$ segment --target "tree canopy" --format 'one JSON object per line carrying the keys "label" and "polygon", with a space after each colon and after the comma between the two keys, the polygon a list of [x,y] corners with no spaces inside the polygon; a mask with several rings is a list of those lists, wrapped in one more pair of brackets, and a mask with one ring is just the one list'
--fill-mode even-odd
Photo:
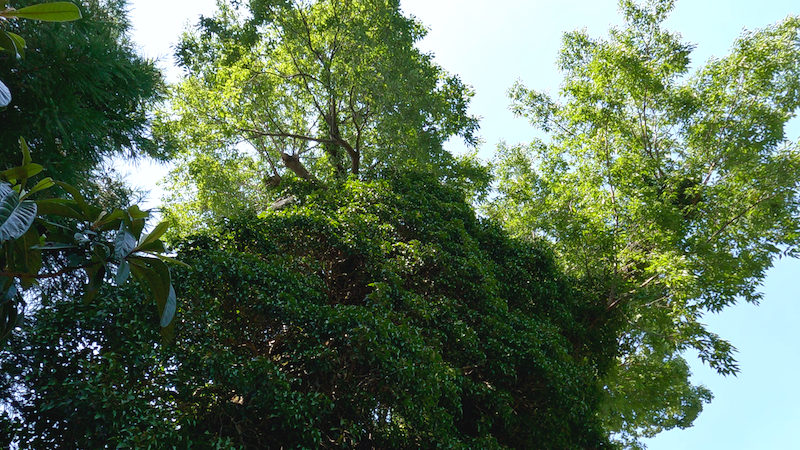
{"label": "tree canopy", "polygon": [[[90,301],[109,273],[115,273],[116,285],[124,284],[130,274],[147,282],[153,292],[164,328],[171,323],[176,301],[168,268],[162,260],[169,260],[160,237],[166,230],[166,222],[157,226],[149,233],[143,233],[148,212],[135,205],[113,205],[87,201],[81,190],[61,180],[39,176],[45,167],[33,161],[30,144],[22,137],[17,137],[22,161],[21,165],[0,170],[0,346],[4,346],[9,335],[23,320],[27,303],[32,300],[36,305],[51,285],[82,284],[88,280],[85,298]],[[121,151],[113,147],[105,152],[95,142],[88,149],[89,159],[58,157],[51,146],[40,144],[50,142],[55,128],[64,128],[57,114],[26,128],[4,128],[5,139],[23,131],[45,133],[45,140],[33,138],[39,145],[35,154],[51,165],[50,172],[72,180],[80,180],[85,192],[87,187],[97,200],[127,197],[130,192],[115,180],[92,183],[86,171],[96,166],[101,155]],[[11,120],[41,112],[27,102],[39,95],[52,104],[66,98],[49,96],[49,89],[67,92],[67,99],[79,99],[93,94],[80,89],[73,91],[56,87],[64,82],[54,78],[70,71],[56,71],[57,67],[44,65],[36,69],[44,71],[45,84],[31,83],[40,90],[29,90],[14,102],[4,82],[3,110],[12,109]],[[48,22],[67,22],[81,19],[81,12],[77,5],[67,2],[52,2],[12,8],[4,4],[0,14],[0,26],[12,20],[25,19]],[[110,32],[114,40],[102,44],[112,50],[103,54],[110,58],[115,70],[129,68],[133,54],[123,41],[127,24],[89,27],[92,40],[98,30]],[[3,28],[0,32],[0,49],[13,58],[24,58],[30,39]],[[116,132],[142,138],[141,120],[113,123]],[[92,13],[124,17],[123,4],[103,5],[91,3]],[[132,61],[140,73],[153,75],[153,81],[160,81],[160,75],[147,63]],[[137,93],[121,93],[111,89],[108,94],[123,101],[136,100]],[[116,105],[94,105],[98,113],[109,113]],[[125,76],[135,73],[124,73],[122,77],[111,81],[111,87],[127,83]],[[52,188],[57,187],[71,198],[53,196]],[[65,45],[68,50],[86,50],[81,45]],[[58,147],[63,154],[62,139],[53,138]],[[134,105],[135,112],[144,113],[144,105]],[[59,40],[50,35],[44,41],[51,44]],[[73,294],[75,289],[68,287],[65,295]],[[52,168],[54,160],[64,165]],[[17,69],[11,72],[18,75],[26,73]],[[99,128],[109,132],[106,122]],[[157,92],[151,89],[148,94],[152,98]],[[96,125],[85,122],[85,126],[92,128]],[[117,64],[122,59],[130,64]]]}
{"label": "tree canopy", "polygon": [[[414,45],[426,34],[422,25],[401,13],[398,1],[374,0],[352,1],[330,0],[281,2],[253,0],[246,7],[238,2],[220,2],[218,14],[202,19],[196,29],[184,35],[175,54],[187,77],[173,90],[170,110],[163,113],[159,134],[184,152],[174,176],[175,184],[191,194],[179,194],[172,204],[193,203],[220,214],[223,202],[203,200],[246,190],[243,201],[258,205],[259,192],[277,184],[287,173],[302,179],[331,180],[350,175],[369,178],[387,167],[420,166],[457,180],[467,174],[484,184],[486,177],[468,160],[456,159],[442,148],[445,140],[458,135],[471,145],[476,143],[477,120],[465,112],[472,93],[456,76],[448,75]],[[227,170],[230,176],[218,175]]]}
{"label": "tree canopy", "polygon": [[796,255],[800,220],[797,197],[800,186],[800,149],[786,138],[784,128],[800,104],[800,19],[794,16],[772,27],[743,34],[726,57],[713,60],[689,74],[691,46],[661,26],[674,4],[668,0],[640,3],[621,1],[626,26],[611,30],[607,39],[595,39],[580,31],[565,34],[559,65],[565,79],[556,99],[518,84],[511,90],[514,110],[549,136],[528,145],[501,148],[497,166],[499,196],[487,207],[488,214],[503,221],[515,234],[541,236],[551,242],[568,271],[604,293],[606,309],[623,311],[628,323],[620,337],[621,351],[618,366],[608,380],[607,425],[627,438],[650,436],[664,429],[689,426],[711,395],[705,388],[691,385],[682,352],[690,348],[722,375],[737,372],[733,346],[702,325],[703,314],[718,311],[740,300],[758,302],[758,287],[775,257]]}
{"label": "tree canopy", "polygon": [[[100,442],[125,446],[141,446],[161,442],[255,448],[286,445],[309,447],[369,446],[382,447],[508,447],[599,448],[609,444],[595,413],[601,393],[598,376],[610,367],[616,346],[615,332],[593,295],[573,288],[544,246],[510,238],[495,225],[477,218],[459,190],[443,186],[434,175],[412,172],[373,182],[349,181],[336,190],[320,190],[305,182],[285,187],[298,201],[281,210],[228,221],[221,232],[196,236],[180,244],[178,257],[193,267],[174,274],[178,296],[192,300],[179,304],[175,343],[159,351],[152,346],[156,323],[130,301],[141,294],[132,288],[105,293],[100,310],[74,302],[58,303],[30,324],[28,351],[3,354],[6,389],[26,393],[14,403],[22,415],[22,442],[86,447]],[[77,317],[81,326],[68,328],[62,340],[64,317]]]}

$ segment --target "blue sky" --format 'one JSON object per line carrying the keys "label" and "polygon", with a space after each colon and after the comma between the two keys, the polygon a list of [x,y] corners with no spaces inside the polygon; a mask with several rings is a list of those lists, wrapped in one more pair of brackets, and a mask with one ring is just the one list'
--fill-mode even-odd
{"label": "blue sky", "polygon": [[[535,133],[524,120],[514,118],[508,110],[507,89],[519,78],[529,87],[555,93],[561,80],[555,66],[562,32],[584,27],[594,36],[604,35],[609,26],[621,23],[615,0],[402,0],[403,9],[423,22],[431,30],[420,47],[436,55],[436,62],[476,89],[471,112],[482,117],[481,132],[484,142],[480,149],[481,158],[490,159],[498,142],[518,143],[528,141]],[[690,429],[665,432],[647,442],[650,449],[779,449],[800,448],[800,439],[794,430],[800,422],[800,385],[796,380],[800,369],[800,301],[800,260],[781,260],[769,273],[763,288],[765,295],[760,306],[742,304],[706,318],[710,328],[733,343],[739,349],[738,358],[742,371],[738,377],[721,378],[690,355],[695,380],[711,389],[716,397]],[[743,30],[764,27],[791,14],[800,14],[800,3],[782,0],[679,0],[667,25],[697,46],[692,59],[695,68],[711,57],[725,55],[732,42]],[[212,14],[215,2],[211,0],[131,0],[131,16],[135,29],[134,40],[146,56],[159,59],[166,70],[171,66],[170,49],[187,23],[193,22],[199,13]],[[166,169],[143,162],[136,166],[127,166],[132,178],[150,186]],[[793,141],[800,139],[800,121],[794,120],[786,136]],[[170,79],[176,79],[178,72],[171,68]],[[457,151],[462,147],[456,142],[451,148]]]}

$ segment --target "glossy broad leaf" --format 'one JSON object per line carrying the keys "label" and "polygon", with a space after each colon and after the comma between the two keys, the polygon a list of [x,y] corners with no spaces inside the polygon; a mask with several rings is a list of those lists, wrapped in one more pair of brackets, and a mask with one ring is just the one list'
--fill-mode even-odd
{"label": "glossy broad leaf", "polygon": [[25,55],[26,41],[19,35],[15,33],[9,32],[4,33],[12,40],[15,46],[17,54],[24,59]]}
{"label": "glossy broad leaf", "polygon": [[39,213],[43,215],[51,215],[78,219],[82,219],[83,215],[79,210],[79,206],[75,201],[71,200],[56,198],[51,199],[42,199],[36,201]]}
{"label": "glossy broad leaf", "polygon": [[54,182],[50,176],[41,180],[32,188],[28,192],[23,195],[22,200],[24,200],[29,197],[33,194],[40,191],[48,189],[56,184]]}
{"label": "glossy broad leaf", "polygon": [[176,301],[176,294],[174,288],[172,284],[170,284],[168,294],[165,305],[161,313],[160,323],[161,327],[167,327],[172,321],[175,315],[177,302]]}
{"label": "glossy broad leaf", "polygon": [[18,141],[20,149],[23,154],[23,160],[22,165],[24,166],[31,163],[32,159],[30,153],[30,148],[28,145],[26,140],[21,136]]}
{"label": "glossy broad leaf", "polygon": [[142,247],[154,242],[160,238],[167,230],[170,225],[166,222],[161,222],[145,237],[142,240],[138,247]]}
{"label": "glossy broad leaf", "polygon": [[130,264],[126,261],[122,261],[117,268],[117,272],[115,278],[115,283],[119,286],[126,282],[130,274]]}
{"label": "glossy broad leaf", "polygon": [[4,31],[0,31],[0,49],[7,51],[16,58],[20,58],[24,57],[25,40],[17,34]]}
{"label": "glossy broad leaf", "polygon": [[30,163],[20,166],[16,167],[0,172],[0,174],[9,180],[15,180],[26,179],[34,176],[40,173],[44,168],[39,164],[34,163]]}
{"label": "glossy broad leaf", "polygon": [[4,83],[0,80],[0,107],[4,107],[8,105],[12,100],[12,96],[10,91]]}
{"label": "glossy broad leaf", "polygon": [[[135,278],[146,283],[150,288],[157,306],[162,327],[168,326],[174,314],[175,301],[172,287],[171,278],[169,270],[165,263],[156,258],[132,256],[127,260],[130,264],[131,271]],[[169,321],[164,319],[169,317]]]}
{"label": "glossy broad leaf", "polygon": [[25,234],[32,224],[37,212],[37,207],[35,203],[30,201],[26,201],[20,202],[17,193],[13,191],[11,187],[8,183],[0,182],[0,242],[16,239]]}
{"label": "glossy broad leaf", "polygon": [[88,209],[88,205],[85,199],[78,189],[71,185],[67,183],[61,182],[57,182],[58,186],[63,189],[72,196],[76,203],[85,211]]}
{"label": "glossy broad leaf", "polygon": [[120,261],[125,259],[133,250],[136,246],[136,239],[127,229],[124,224],[121,224],[115,238],[114,245],[114,256],[116,260]]}
{"label": "glossy broad leaf", "polygon": [[6,11],[4,15],[10,17],[14,17],[45,21],[58,22],[73,21],[81,18],[81,12],[75,4],[67,2],[54,2],[32,5],[16,10]]}

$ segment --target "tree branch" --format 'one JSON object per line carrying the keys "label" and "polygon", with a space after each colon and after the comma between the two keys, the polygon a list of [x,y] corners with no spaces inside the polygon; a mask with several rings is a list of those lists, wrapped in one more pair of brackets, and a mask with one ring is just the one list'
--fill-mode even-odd
{"label": "tree branch", "polygon": [[706,240],[706,243],[710,243],[720,235],[726,229],[735,222],[743,217],[754,209],[763,202],[774,198],[780,194],[779,192],[761,198],[741,211],[741,212],[727,221]]}
{"label": "tree branch", "polygon": [[340,142],[334,139],[320,138],[310,136],[291,133],[277,132],[267,132],[259,130],[253,129],[241,129],[238,131],[244,132],[251,133],[255,135],[267,137],[290,138],[313,142],[335,144]]}
{"label": "tree branch", "polygon": [[26,272],[12,272],[0,271],[0,276],[9,278],[30,279],[44,279],[55,278],[70,272],[72,272],[87,268],[94,264],[87,264],[79,266],[71,266],[65,267],[55,272],[33,274]]}
{"label": "tree branch", "polygon": [[310,173],[304,166],[300,160],[300,157],[297,155],[290,155],[284,152],[285,153],[281,153],[281,159],[285,166],[291,170],[299,177],[306,180],[314,180],[315,178]]}

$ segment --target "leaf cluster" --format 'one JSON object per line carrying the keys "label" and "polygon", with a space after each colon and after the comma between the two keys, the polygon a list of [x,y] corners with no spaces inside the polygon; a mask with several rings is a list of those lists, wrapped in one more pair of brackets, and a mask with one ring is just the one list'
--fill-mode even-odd
{"label": "leaf cluster", "polygon": [[[160,239],[167,229],[167,223],[161,223],[148,233],[144,233],[146,220],[151,214],[135,205],[125,209],[107,210],[89,203],[76,187],[47,177],[41,179],[28,189],[26,184],[43,170],[42,166],[32,162],[29,148],[25,140],[19,139],[23,155],[22,165],[0,172],[0,204],[0,305],[2,309],[0,336],[3,341],[23,319],[18,313],[26,307],[25,291],[35,286],[39,280],[47,280],[78,272],[84,274],[86,281],[84,301],[92,301],[108,275],[114,274],[114,284],[123,285],[131,274],[147,283],[152,291],[165,332],[169,333],[176,306],[176,297],[165,261],[174,261],[167,256],[164,244]],[[70,198],[58,196],[40,197],[56,185]]]}

